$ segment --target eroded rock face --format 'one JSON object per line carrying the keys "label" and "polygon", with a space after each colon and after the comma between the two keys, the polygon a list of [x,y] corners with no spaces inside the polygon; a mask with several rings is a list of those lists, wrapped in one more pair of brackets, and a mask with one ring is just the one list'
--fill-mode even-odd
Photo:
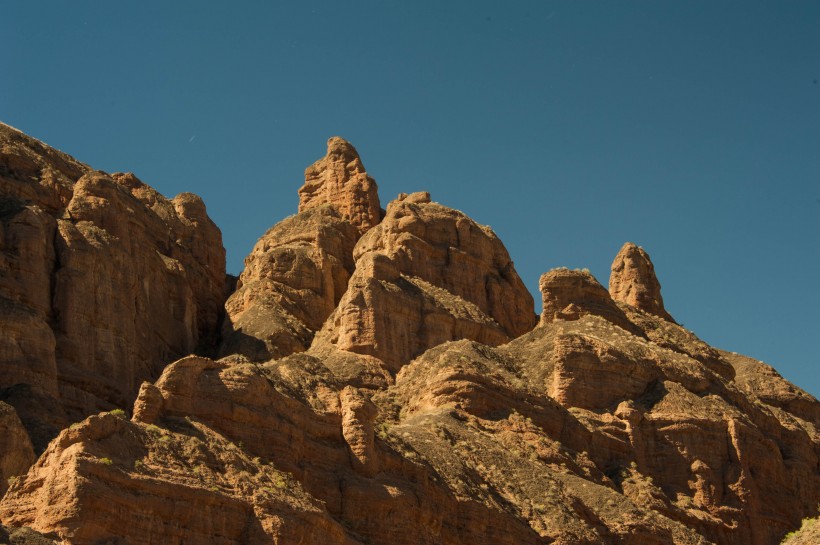
{"label": "eroded rock face", "polygon": [[326,156],[306,169],[304,186],[299,189],[299,212],[327,205],[332,206],[362,234],[380,221],[380,208],[376,182],[366,172],[357,151],[350,143],[339,137],[333,137],[328,140]]}
{"label": "eroded rock face", "polygon": [[[0,198],[0,263],[9,274],[0,275],[0,320],[4,333],[0,342],[0,398],[15,405],[35,444],[54,436],[45,431],[105,408],[130,407],[142,380],[155,380],[166,363],[177,357],[214,344],[224,296],[225,258],[219,230],[208,217],[200,197],[184,193],[169,201],[131,174],[105,175],[3,124],[0,128]],[[58,409],[41,410],[27,405],[27,399],[39,399],[41,408],[54,404]],[[25,388],[30,394],[18,395]]]}
{"label": "eroded rock face", "polygon": [[606,289],[586,270],[572,270],[565,268],[556,268],[542,275],[539,282],[539,286],[542,296],[542,311],[540,323],[547,324],[557,320],[576,320],[585,315],[595,315],[603,317],[626,330],[636,334],[641,334],[612,299]]}
{"label": "eroded rock face", "polygon": [[341,299],[353,270],[353,248],[359,236],[357,229],[334,206],[324,205],[308,209],[275,225],[259,240],[245,261],[245,268],[234,291],[226,303],[227,319],[223,327],[222,356],[239,352],[255,362],[281,357],[307,349],[312,341],[314,332],[319,329]]}
{"label": "eroded rock face", "polygon": [[351,545],[356,543],[340,525],[328,517],[322,506],[301,490],[299,485],[272,467],[255,462],[233,444],[200,423],[181,421],[169,428],[150,427],[107,414],[92,417],[73,429],[64,430],[30,471],[29,477],[14,484],[0,507],[0,517],[6,524],[16,526],[26,525],[38,531],[57,535],[62,543],[81,544],[101,543],[114,538],[129,543],[243,544],[336,543]]}
{"label": "eroded rock face", "polygon": [[426,192],[402,196],[389,204],[383,221],[363,236],[354,249],[356,269],[345,295],[318,335],[314,346],[318,351],[323,343],[330,343],[340,350],[372,356],[383,362],[393,372],[428,348],[446,341],[467,338],[491,345],[500,344],[531,329],[535,321],[532,298],[519,278],[503,245],[490,229],[479,225],[460,212],[432,202]]}
{"label": "eroded rock face", "polygon": [[376,182],[366,173],[355,147],[338,136],[328,140],[327,155],[306,169],[304,186],[299,190],[299,213],[275,225],[261,238],[245,261],[245,268],[226,306],[227,315],[222,334],[221,355],[241,354],[253,361],[262,361],[306,350],[312,342],[314,335],[338,304],[354,269],[353,248],[361,235],[381,220]]}
{"label": "eroded rock face", "polygon": [[[208,290],[231,293],[233,281],[217,274],[221,254],[208,243],[215,235],[199,199],[187,194],[168,201],[131,175],[95,173],[13,132],[0,171],[10,195],[0,208],[0,258],[9,275],[0,275],[0,417],[0,474],[11,474],[45,451],[0,501],[0,541],[7,527],[28,527],[66,545],[134,543],[477,545],[558,543],[576,545],[775,545],[820,503],[820,403],[761,362],[712,348],[640,297],[611,296],[587,271],[554,270],[541,277],[544,311],[537,327],[532,302],[495,234],[458,212],[432,202],[428,193],[400,195],[377,226],[366,206],[339,206],[363,196],[366,174],[347,143],[331,141],[331,152],[309,174],[306,208],[272,228],[257,244],[229,302],[222,360],[189,355],[161,368],[150,362],[202,341],[211,327]],[[134,414],[104,413],[69,427],[71,416],[119,398],[128,383]],[[654,293],[645,268],[619,256],[632,287],[617,293]],[[146,365],[128,367],[135,353]],[[105,362],[114,353],[120,368]]]}
{"label": "eroded rock face", "polygon": [[[800,522],[796,512],[811,513],[817,498],[818,436],[814,424],[791,412],[775,418],[769,409],[749,402],[736,385],[685,353],[683,345],[674,350],[644,340],[597,316],[588,315],[576,320],[551,322],[497,349],[462,341],[433,348],[401,370],[384,400],[402,407],[392,432],[409,439],[414,448],[446,475],[454,488],[488,486],[513,491],[511,501],[530,523],[552,539],[594,543],[618,543],[641,534],[640,543],[693,543],[699,538],[716,543],[777,543],[785,531]],[[591,513],[603,526],[588,525],[582,512]],[[438,435],[423,431],[437,424],[443,429]],[[606,508],[627,500],[632,507]],[[526,510],[526,506],[541,501],[541,509]],[[504,450],[517,453],[513,458],[501,454]],[[496,469],[506,457],[503,471]],[[542,499],[561,497],[556,503]]]}
{"label": "eroded rock face", "polygon": [[355,388],[347,385],[340,394],[340,398],[342,422],[342,433],[350,449],[351,457],[351,462],[354,468],[366,476],[371,477],[375,475],[378,469],[374,440],[374,421],[378,413],[378,408]]}
{"label": "eroded rock face", "polygon": [[661,287],[649,256],[643,249],[630,242],[626,242],[613,261],[609,283],[609,291],[612,298],[616,301],[622,302],[644,311],[661,317],[668,320],[673,321],[672,317],[665,311],[661,291]]}

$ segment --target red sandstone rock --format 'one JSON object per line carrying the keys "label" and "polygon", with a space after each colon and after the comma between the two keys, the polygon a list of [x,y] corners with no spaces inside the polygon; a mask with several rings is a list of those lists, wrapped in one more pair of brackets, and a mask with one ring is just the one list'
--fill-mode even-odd
{"label": "red sandstone rock", "polygon": [[347,386],[339,393],[340,397],[342,421],[342,433],[350,449],[352,458],[351,463],[356,470],[368,477],[374,476],[378,470],[377,461],[377,454],[375,450],[373,423],[378,412],[377,408],[370,400],[366,398],[355,388]]}
{"label": "red sandstone rock", "polygon": [[[164,365],[173,358],[214,344],[224,296],[225,257],[218,228],[208,218],[201,198],[184,193],[169,201],[131,174],[109,175],[96,171],[3,124],[0,128],[0,194],[3,204],[0,213],[0,264],[12,274],[0,276],[0,320],[4,333],[0,342],[0,397],[14,403],[37,444],[47,428],[64,425],[65,418],[77,419],[103,408],[130,407],[141,381],[157,379]],[[56,404],[60,411],[20,408],[27,402],[10,389],[24,387],[45,405]]]}
{"label": "red sandstone rock", "polygon": [[28,525],[35,530],[56,534],[63,542],[78,545],[116,541],[140,544],[154,543],[221,544],[313,544],[336,543],[350,545],[357,543],[344,528],[330,518],[320,504],[300,490],[299,485],[270,466],[258,464],[225,438],[196,423],[179,422],[174,429],[147,427],[109,414],[91,417],[76,428],[64,431],[51,445],[25,479],[15,482],[0,509],[0,516],[8,526]]}
{"label": "red sandstone rock", "polygon": [[539,286],[542,296],[542,311],[540,323],[545,324],[558,320],[576,320],[585,315],[591,314],[603,317],[614,324],[633,333],[642,334],[629,320],[624,313],[611,298],[605,288],[586,270],[572,270],[565,268],[556,268],[542,275],[539,282]]}
{"label": "red sandstone rock", "polygon": [[[222,250],[211,245],[217,234],[198,199],[186,194],[169,201],[131,175],[99,174],[21,134],[1,127],[0,180],[8,197],[0,207],[0,258],[9,275],[0,275],[0,438],[0,474],[20,473],[38,451],[46,451],[0,502],[0,540],[8,526],[29,526],[71,545],[174,543],[495,544],[774,545],[820,502],[820,403],[761,362],[713,349],[666,316],[648,256],[624,249],[613,298],[588,272],[558,269],[541,277],[544,312],[536,329],[531,301],[496,235],[458,212],[430,202],[429,193],[401,195],[380,224],[366,204],[368,178],[349,144],[332,140],[328,157],[310,169],[301,213],[275,226],[257,244],[227,308],[230,319],[221,361],[192,355],[165,366],[162,359],[213,333],[212,303],[229,282],[218,274]],[[135,399],[132,419],[105,413],[68,428],[69,417],[117,399]]]}
{"label": "red sandstone rock", "polygon": [[323,344],[331,344],[341,350],[375,357],[393,372],[425,350],[446,341],[466,338],[492,345],[500,344],[531,329],[535,321],[532,298],[519,278],[503,245],[489,228],[478,225],[460,212],[431,202],[426,192],[402,196],[389,204],[384,221],[364,235],[355,247],[356,269],[345,295],[318,335],[313,348],[321,353]]}
{"label": "red sandstone rock", "polygon": [[300,199],[299,212],[326,205],[332,206],[346,219],[358,229],[361,235],[380,221],[380,208],[376,182],[367,174],[356,150],[350,143],[339,137],[333,137],[328,140],[326,156],[307,168],[305,172],[305,184],[299,191]]}
{"label": "red sandstone rock", "polygon": [[303,351],[310,346],[315,331],[319,329],[341,299],[354,267],[352,253],[358,234],[357,229],[332,206],[328,205],[309,209],[281,222],[269,230],[257,243],[245,261],[245,268],[238,282],[238,287],[226,302],[227,319],[223,328],[222,355],[241,353],[252,360],[261,361]]}
{"label": "red sandstone rock", "polygon": [[660,284],[655,274],[654,267],[647,253],[641,248],[632,243],[626,242],[613,261],[609,283],[609,292],[614,300],[628,304],[638,309],[661,317],[673,322],[672,318],[664,308]]}

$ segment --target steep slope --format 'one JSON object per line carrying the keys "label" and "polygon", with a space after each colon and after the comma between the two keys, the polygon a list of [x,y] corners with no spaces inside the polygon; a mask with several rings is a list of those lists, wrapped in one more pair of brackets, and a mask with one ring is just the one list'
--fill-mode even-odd
{"label": "steep slope", "polygon": [[794,532],[789,533],[783,541],[782,545],[812,545],[820,543],[820,519],[816,518],[808,519],[808,518],[803,521],[800,529]]}
{"label": "steep slope", "polygon": [[186,192],[169,201],[131,174],[105,175],[9,127],[0,123],[0,324],[0,399],[15,407],[39,452],[62,426],[100,410],[130,406],[142,380],[156,380],[167,361],[214,344],[224,301],[225,258],[220,231],[207,216],[202,199]]}

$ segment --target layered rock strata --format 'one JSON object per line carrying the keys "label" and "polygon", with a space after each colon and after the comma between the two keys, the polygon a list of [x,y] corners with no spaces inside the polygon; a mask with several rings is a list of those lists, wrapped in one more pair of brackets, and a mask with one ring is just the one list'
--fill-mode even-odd
{"label": "layered rock strata", "polygon": [[328,205],[332,206],[362,234],[379,222],[381,217],[377,185],[374,179],[367,174],[357,151],[350,143],[339,137],[333,137],[328,140],[326,156],[307,168],[305,172],[305,183],[299,190],[299,212]]}
{"label": "layered rock strata", "polygon": [[666,312],[661,294],[661,286],[656,276],[653,263],[644,249],[630,242],[626,242],[613,261],[609,283],[609,292],[614,300],[628,304],[638,309],[661,317],[673,322],[672,317]]}
{"label": "layered rock strata", "polygon": [[347,291],[314,342],[314,349],[320,352],[324,343],[343,351],[371,356],[382,362],[392,372],[427,349],[447,341],[467,338],[491,345],[501,344],[531,329],[535,322],[532,297],[522,283],[504,246],[490,229],[479,225],[460,212],[430,201],[429,194],[423,192],[400,196],[389,204],[383,221],[364,235],[354,249],[356,267]]}
{"label": "layered rock strata", "polygon": [[[169,201],[131,174],[105,175],[7,126],[0,125],[0,264],[5,274],[0,275],[0,325],[4,333],[0,339],[0,398],[16,406],[37,447],[43,448],[60,426],[101,409],[130,406],[142,380],[155,380],[166,363],[174,358],[215,344],[224,298],[225,256],[219,229],[209,220],[202,199],[186,192]],[[34,407],[28,400],[41,400]]]}
{"label": "layered rock strata", "polygon": [[[432,202],[426,193],[402,195],[388,206],[384,218],[343,204],[363,196],[367,177],[350,145],[332,140],[329,156],[310,169],[307,205],[295,216],[273,227],[256,246],[227,308],[231,319],[220,360],[191,355],[166,366],[157,380],[134,372],[132,418],[118,411],[92,416],[70,427],[63,396],[62,356],[63,337],[37,312],[49,313],[50,298],[9,290],[6,318],[15,335],[41,335],[38,341],[14,342],[26,354],[55,354],[26,368],[20,351],[11,361],[28,382],[0,389],[0,427],[21,440],[0,446],[0,471],[17,474],[43,439],[65,426],[28,473],[12,480],[0,506],[0,535],[45,535],[68,545],[97,545],[101,543],[354,544],[775,545],[820,503],[820,403],[761,362],[712,348],[672,320],[665,311],[649,256],[626,245],[612,266],[618,278],[611,296],[588,271],[553,270],[541,278],[543,313],[537,326],[532,302],[495,234],[456,211]],[[62,217],[44,204],[13,222],[14,233],[60,232]],[[127,236],[89,203],[74,208],[108,245]],[[103,174],[79,173],[105,206],[134,219]],[[25,251],[2,254],[17,270],[38,271],[27,263],[49,259],[49,249],[16,244]],[[65,158],[52,181],[56,203],[67,187],[66,211],[78,182],[62,180],[77,168]],[[143,203],[149,190],[120,175],[110,180]],[[41,195],[45,190],[22,185],[16,194]],[[148,277],[173,293],[178,285]],[[78,271],[95,266],[78,260]],[[23,425],[33,441],[27,448]]]}

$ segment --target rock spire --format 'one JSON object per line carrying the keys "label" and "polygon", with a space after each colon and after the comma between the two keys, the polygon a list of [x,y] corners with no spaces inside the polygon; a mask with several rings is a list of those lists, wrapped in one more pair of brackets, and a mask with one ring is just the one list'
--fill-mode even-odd
{"label": "rock spire", "polygon": [[628,304],[638,309],[658,316],[670,321],[675,321],[665,310],[661,293],[661,287],[655,273],[654,267],[647,252],[642,248],[628,241],[623,246],[613,261],[609,283],[609,291],[613,300]]}
{"label": "rock spire", "polygon": [[381,217],[377,183],[367,174],[358,153],[352,144],[339,137],[331,137],[327,144],[327,155],[305,169],[305,183],[299,190],[300,201],[298,211],[301,212],[324,205],[330,205],[339,211],[342,217],[349,220],[358,230],[361,235],[379,222]]}

